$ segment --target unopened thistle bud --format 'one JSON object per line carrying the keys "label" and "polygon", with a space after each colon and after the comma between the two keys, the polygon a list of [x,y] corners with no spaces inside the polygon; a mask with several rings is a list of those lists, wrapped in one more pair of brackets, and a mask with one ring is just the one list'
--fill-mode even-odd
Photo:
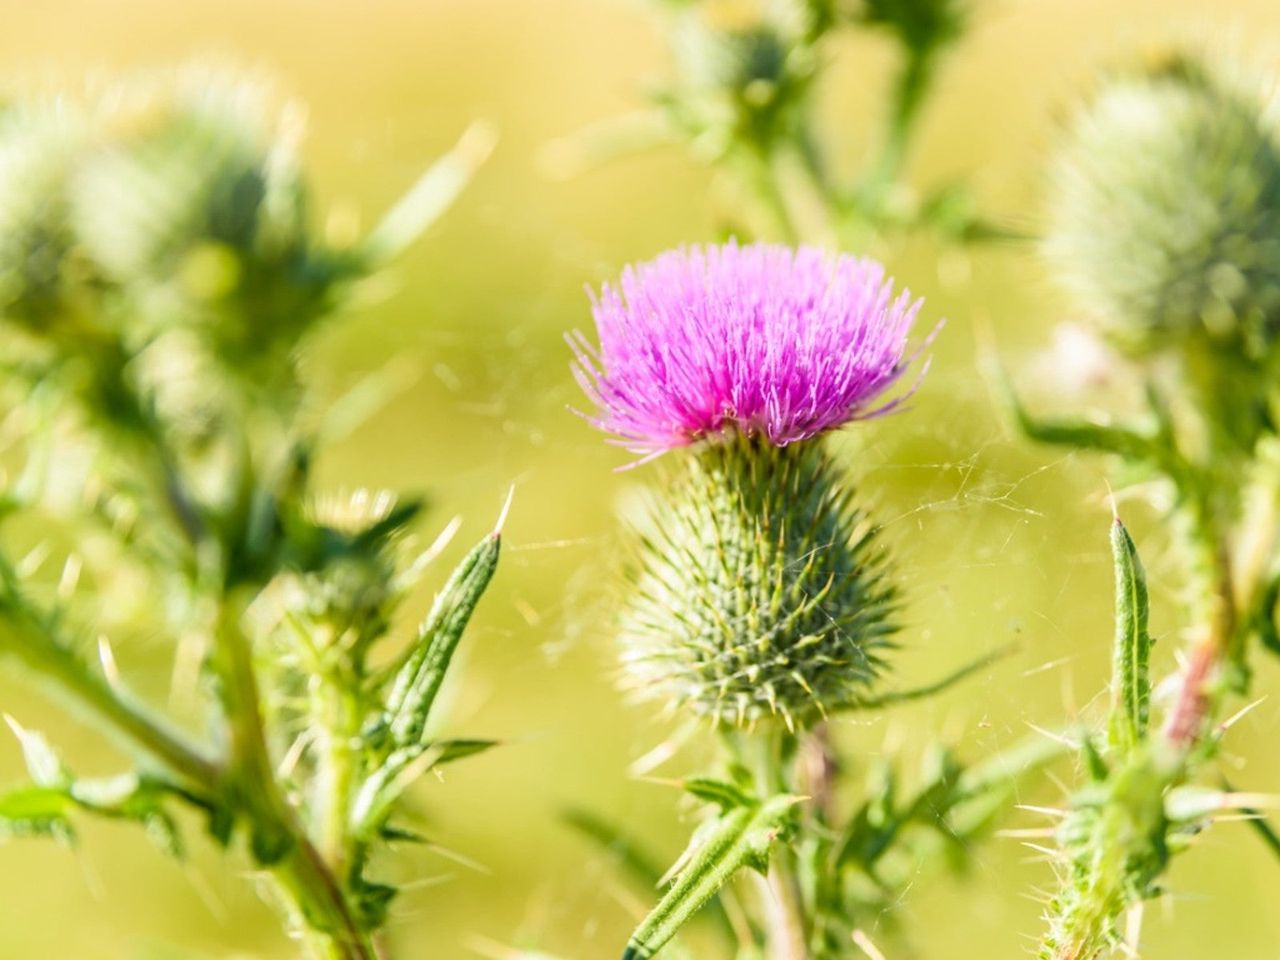
{"label": "unopened thistle bud", "polygon": [[1115,78],[1103,86],[1073,119],[1052,170],[1050,212],[1046,254],[1083,307],[1121,346],[1142,351],[1176,344],[1189,335],[1202,333],[1256,357],[1270,344],[1280,326],[1280,149],[1263,94],[1251,84],[1203,61],[1177,56],[1152,69]]}
{"label": "unopened thistle bud", "polygon": [[288,341],[313,315],[322,295],[325,276],[307,235],[304,188],[294,156],[295,136],[287,115],[276,117],[269,95],[256,80],[203,70],[189,70],[158,84],[151,77],[119,89],[111,119],[110,136],[84,158],[71,190],[72,215],[79,240],[106,277],[130,293],[134,315],[166,327],[177,321],[202,326],[212,339],[241,358],[274,341]]}
{"label": "unopened thistle bud", "polygon": [[71,107],[56,108],[51,104],[46,108],[12,108],[0,118],[0,221],[5,227],[0,233],[0,318],[19,322],[34,328],[44,328],[68,307],[76,283],[69,268],[74,240],[68,216],[65,188],[70,169],[84,135],[83,120]]}
{"label": "unopened thistle bud", "polygon": [[693,122],[704,145],[714,150],[727,148],[729,140],[764,147],[784,136],[792,110],[802,103],[815,70],[815,56],[803,40],[806,16],[796,4],[765,2],[692,6],[679,15],[672,36],[675,58],[680,71],[681,123]]}
{"label": "unopened thistle bud", "polygon": [[265,211],[263,204],[273,171],[271,161],[273,131],[264,106],[264,94],[254,82],[200,72],[174,77],[170,86],[143,82],[120,89],[111,140],[86,159],[77,183],[79,227],[85,242],[105,269],[122,281],[181,268],[185,257],[202,244],[216,244],[234,253],[251,250]]}
{"label": "unopened thistle bud", "polygon": [[397,581],[398,550],[406,533],[396,515],[400,505],[396,496],[388,491],[361,489],[345,494],[333,494],[315,499],[308,514],[323,538],[323,561],[316,569],[300,576],[292,598],[293,612],[354,646],[362,646],[386,631],[391,613],[400,597]]}
{"label": "unopened thistle bud", "polygon": [[918,307],[906,293],[896,296],[877,263],[803,248],[733,245],[673,251],[625,272],[618,287],[606,286],[595,303],[600,350],[577,340],[579,379],[598,409],[591,421],[636,452],[652,456],[686,446],[640,526],[632,595],[621,622],[628,685],[718,722],[746,727],[775,716],[792,727],[810,725],[827,712],[866,701],[893,631],[894,595],[868,525],[817,438],[826,431],[894,407],[877,399],[903,375],[905,338]]}

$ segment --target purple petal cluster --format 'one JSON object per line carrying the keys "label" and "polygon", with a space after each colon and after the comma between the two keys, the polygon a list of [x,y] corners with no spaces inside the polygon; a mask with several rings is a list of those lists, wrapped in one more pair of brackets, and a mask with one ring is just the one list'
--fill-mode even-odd
{"label": "purple petal cluster", "polygon": [[626,268],[618,285],[606,284],[592,302],[600,343],[598,351],[580,334],[570,340],[578,357],[574,373],[597,410],[589,419],[633,452],[650,455],[733,430],[783,446],[894,408],[903,398],[878,402],[911,364],[904,356],[907,336],[920,305],[905,291],[896,295],[883,267],[873,260],[832,254],[813,248],[731,243],[720,246],[692,247],[666,252],[651,261]]}

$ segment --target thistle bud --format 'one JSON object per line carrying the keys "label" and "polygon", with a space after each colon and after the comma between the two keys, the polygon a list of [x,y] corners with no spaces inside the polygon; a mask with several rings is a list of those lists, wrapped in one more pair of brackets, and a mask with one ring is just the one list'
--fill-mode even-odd
{"label": "thistle bud", "polygon": [[1085,310],[1120,344],[1137,352],[1160,349],[1199,334],[1256,358],[1267,349],[1280,325],[1280,151],[1263,96],[1250,84],[1208,63],[1178,56],[1154,68],[1112,79],[1073,119],[1053,167],[1046,254]]}
{"label": "thistle bud", "polygon": [[688,708],[716,722],[748,727],[773,716],[791,727],[808,726],[833,709],[859,704],[877,677],[892,632],[893,591],[882,575],[881,556],[873,545],[871,526],[857,509],[819,441],[777,447],[759,440],[739,436],[704,444],[680,461],[664,494],[655,500],[644,529],[631,598],[623,615],[621,635],[627,683],[642,692]]}
{"label": "thistle bud", "polygon": [[179,77],[174,88],[124,88],[118,95],[122,102],[113,119],[114,137],[88,160],[77,184],[77,210],[82,236],[98,261],[117,278],[128,281],[138,275],[180,267],[182,257],[200,243],[218,244],[242,252],[252,248],[263,206],[270,170],[271,133],[258,89],[251,84],[200,75]]}
{"label": "thistle bud", "polygon": [[649,458],[682,447],[665,492],[655,497],[642,528],[632,596],[623,616],[621,634],[628,684],[718,722],[746,727],[775,716],[792,727],[810,725],[828,711],[864,702],[892,632],[893,597],[866,522],[824,451],[820,434],[857,419],[885,412],[897,403],[878,400],[906,371],[905,338],[919,305],[894,292],[878,263],[801,248],[732,245],[672,252],[625,272],[619,287],[606,286],[594,306],[601,348],[577,339],[579,380],[598,409],[591,422]]}
{"label": "thistle bud", "polygon": [[804,41],[806,19],[803,11],[788,3],[713,4],[706,8],[691,8],[680,15],[673,32],[674,54],[681,78],[682,120],[692,122],[714,147],[722,149],[732,140],[764,146],[783,136],[790,110],[803,100],[815,68],[815,57]]}
{"label": "thistle bud", "polygon": [[143,83],[117,91],[110,137],[86,157],[71,189],[72,218],[81,244],[107,277],[130,294],[135,313],[153,324],[198,321],[215,342],[241,356],[267,343],[291,337],[313,314],[324,285],[306,231],[303,185],[297,169],[289,124],[273,116],[267,96],[256,82],[194,70],[174,77],[167,85]]}
{"label": "thistle bud", "polygon": [[280,630],[287,640],[293,625],[304,625],[310,641],[360,651],[385,632],[407,584],[399,571],[404,551],[407,524],[418,511],[415,503],[401,503],[392,492],[361,489],[351,492],[316,497],[302,519],[306,529],[298,535],[309,544],[295,571],[279,578],[261,612],[264,630]]}
{"label": "thistle bud", "polygon": [[68,219],[65,184],[84,131],[80,119],[71,109],[14,108],[0,117],[0,221],[5,227],[0,233],[0,318],[17,321],[32,328],[44,328],[67,309],[75,284],[70,268],[74,238]]}

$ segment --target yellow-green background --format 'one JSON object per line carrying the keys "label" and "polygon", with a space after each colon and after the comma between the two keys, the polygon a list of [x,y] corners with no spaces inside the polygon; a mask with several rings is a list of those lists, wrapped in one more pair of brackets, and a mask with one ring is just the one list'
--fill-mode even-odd
{"label": "yellow-green background", "polygon": [[[455,209],[396,269],[390,299],[354,313],[319,342],[313,373],[327,396],[397,358],[416,367],[420,378],[322,461],[326,481],[429,490],[437,524],[460,512],[466,541],[491,523],[510,484],[517,490],[503,565],[470,635],[448,729],[510,742],[419,790],[428,832],[481,868],[422,853],[389,867],[412,888],[396,905],[391,940],[398,958],[464,958],[495,944],[540,945],[573,960],[615,957],[643,902],[615,881],[597,854],[557,824],[556,811],[570,801],[603,809],[673,856],[685,835],[671,788],[628,778],[627,763],[660,741],[667,728],[614,693],[604,572],[613,560],[618,496],[648,472],[611,473],[623,459],[565,408],[576,399],[561,334],[590,322],[582,287],[666,246],[711,236],[716,224],[707,173],[675,148],[623,161],[563,183],[545,179],[534,161],[546,141],[636,105],[666,60],[643,2],[597,0],[3,0],[0,4],[0,76],[18,84],[211,55],[266,68],[310,108],[307,153],[322,207],[353,206],[367,223],[475,118],[490,118],[502,132],[497,152]],[[1024,248],[973,254],[967,284],[942,284],[936,247],[918,241],[890,253],[895,273],[928,299],[924,318],[949,317],[929,378],[908,412],[855,429],[840,443],[894,543],[909,604],[900,682],[925,681],[983,650],[1016,640],[1018,652],[965,686],[917,708],[843,722],[850,751],[874,756],[940,736],[977,755],[1085,708],[1104,682],[1110,618],[1106,486],[1096,463],[1029,448],[1002,430],[975,367],[975,343],[991,336],[1013,364],[1027,360],[1069,310]],[[917,180],[971,174],[987,210],[1032,226],[1038,174],[1056,116],[1101,64],[1168,39],[1215,35],[1265,61],[1280,42],[1280,7],[1270,0],[985,0],[970,40],[947,62],[910,171]],[[191,865],[175,866],[128,828],[89,827],[76,854],[33,840],[0,847],[0,958],[287,957],[291,952],[245,878],[244,862],[223,863],[198,840]],[[1280,866],[1242,825],[1228,825],[1207,835],[1171,874],[1171,897],[1148,907],[1146,957],[1280,958]],[[971,874],[956,881],[924,869],[902,905],[906,941],[883,938],[889,958],[1013,960],[1031,955],[1049,869],[1013,839],[995,839],[976,851]],[[892,62],[884,45],[863,39],[836,47],[822,124],[845,166],[873,142],[877,104]],[[91,730],[63,719],[13,676],[0,676],[0,707],[52,735],[83,767],[108,771],[114,761]],[[1240,786],[1280,791],[1275,755],[1280,701],[1264,701],[1231,736],[1226,762]],[[1149,559],[1164,667],[1175,639],[1174,572],[1158,528],[1139,505],[1125,507]],[[21,777],[19,749],[0,743],[0,781]],[[1259,665],[1260,692],[1280,680],[1272,664]],[[157,651],[122,651],[122,657],[158,663]],[[1053,803],[1060,790],[1043,783],[1034,799]],[[684,758],[658,773],[675,776],[692,761]]]}

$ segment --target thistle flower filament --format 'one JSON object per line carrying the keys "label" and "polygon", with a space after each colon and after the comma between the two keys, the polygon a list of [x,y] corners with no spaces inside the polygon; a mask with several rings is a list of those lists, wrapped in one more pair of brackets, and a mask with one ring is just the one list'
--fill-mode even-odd
{"label": "thistle flower filament", "polygon": [[672,251],[623,272],[620,284],[605,286],[593,306],[601,343],[597,353],[581,336],[574,341],[579,381],[598,408],[590,421],[637,453],[654,454],[732,430],[782,446],[891,410],[901,401],[880,398],[909,369],[904,354],[907,335],[920,305],[905,291],[896,295],[880,264],[846,255],[832,256],[813,248],[734,244]]}

